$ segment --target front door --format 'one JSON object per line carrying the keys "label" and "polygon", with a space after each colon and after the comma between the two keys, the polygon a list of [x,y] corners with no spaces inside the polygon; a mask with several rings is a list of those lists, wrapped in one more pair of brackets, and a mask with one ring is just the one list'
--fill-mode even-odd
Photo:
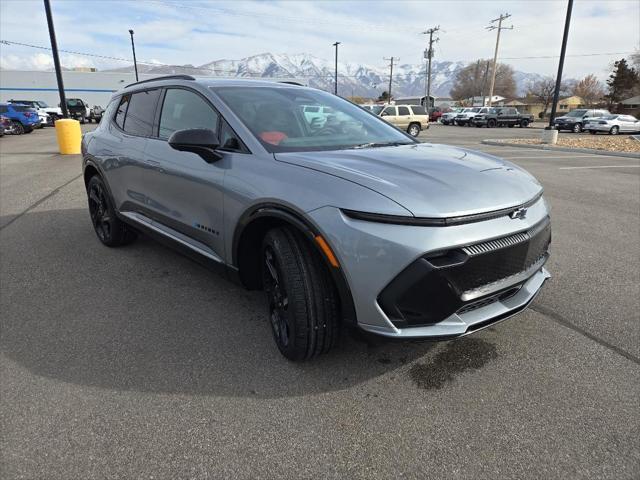
{"label": "front door", "polygon": [[145,152],[146,159],[155,166],[158,172],[157,179],[151,187],[154,191],[153,196],[162,200],[151,206],[157,219],[167,227],[186,236],[188,241],[195,240],[209,247],[219,259],[224,259],[223,204],[223,184],[225,172],[229,162],[229,157],[225,155],[222,159],[209,164],[198,154],[174,150],[167,141],[173,131],[196,128],[207,128],[217,132],[220,121],[219,114],[205,98],[195,91],[183,88],[167,88],[160,109],[158,131],[154,138],[149,139]]}

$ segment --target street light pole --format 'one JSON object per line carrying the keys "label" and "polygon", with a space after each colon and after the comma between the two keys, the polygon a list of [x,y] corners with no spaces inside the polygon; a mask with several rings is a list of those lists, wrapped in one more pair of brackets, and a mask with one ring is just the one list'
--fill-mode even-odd
{"label": "street light pole", "polygon": [[131,38],[131,42],[133,55],[135,74],[136,78],[136,82],[139,81],[136,56],[135,49],[134,40],[133,38],[134,32],[131,28],[129,31]]}
{"label": "street light pole", "polygon": [[335,61],[334,82],[335,82],[334,89],[334,94],[338,96],[338,46],[342,43],[340,42],[336,42],[332,45],[335,47]]}
{"label": "street light pole", "polygon": [[550,130],[553,126],[553,123],[556,112],[561,86],[562,75],[569,30],[572,10],[573,0],[568,0],[568,3],[562,44],[557,75],[551,114],[548,127]]}
{"label": "street light pole", "polygon": [[44,0],[44,4],[46,13],[48,27],[55,69],[62,113],[63,118],[68,118],[68,112],[63,82],[61,66],[60,64],[56,39],[50,3],[50,0]]}

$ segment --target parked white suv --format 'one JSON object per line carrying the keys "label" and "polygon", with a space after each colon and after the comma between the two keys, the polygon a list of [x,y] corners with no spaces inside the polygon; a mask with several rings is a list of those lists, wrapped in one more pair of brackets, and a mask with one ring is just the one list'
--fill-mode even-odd
{"label": "parked white suv", "polygon": [[483,113],[489,113],[492,107],[474,107],[470,108],[465,108],[453,118],[456,125],[462,126],[464,125],[471,126],[472,124],[471,120],[477,115]]}

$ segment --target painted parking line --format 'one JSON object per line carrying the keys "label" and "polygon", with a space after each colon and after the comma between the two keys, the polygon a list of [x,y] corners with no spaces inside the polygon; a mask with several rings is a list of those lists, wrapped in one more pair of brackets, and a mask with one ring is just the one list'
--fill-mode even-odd
{"label": "painted parking line", "polygon": [[569,167],[561,167],[558,169],[563,170],[567,170],[590,169],[596,169],[619,168],[640,168],[640,165],[610,165],[606,166],[591,166]]}

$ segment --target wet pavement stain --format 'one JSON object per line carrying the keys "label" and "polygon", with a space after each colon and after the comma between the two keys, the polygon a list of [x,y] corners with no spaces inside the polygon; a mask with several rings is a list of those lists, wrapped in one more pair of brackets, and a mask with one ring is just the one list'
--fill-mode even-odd
{"label": "wet pavement stain", "polygon": [[420,389],[440,389],[454,380],[457,375],[468,370],[478,370],[490,361],[498,357],[497,351],[494,345],[482,339],[473,338],[449,342],[444,349],[437,354],[431,363],[417,363],[410,368],[409,373],[411,379]]}

